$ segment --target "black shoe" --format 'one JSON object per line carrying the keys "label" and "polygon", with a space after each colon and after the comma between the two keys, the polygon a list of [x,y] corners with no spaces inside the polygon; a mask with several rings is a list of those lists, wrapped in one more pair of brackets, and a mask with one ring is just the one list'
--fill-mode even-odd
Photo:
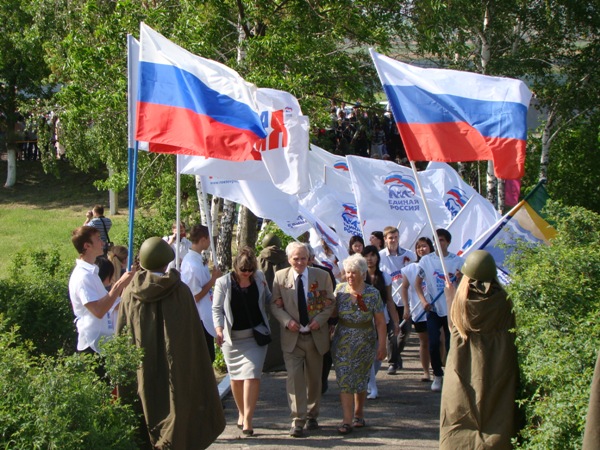
{"label": "black shoe", "polygon": [[309,418],[307,421],[305,426],[306,430],[314,430],[319,429],[319,425],[316,419],[312,418]]}
{"label": "black shoe", "polygon": [[303,428],[300,426],[292,426],[290,430],[290,436],[296,438],[302,437],[304,435]]}
{"label": "black shoe", "polygon": [[254,435],[254,433],[253,429],[245,429],[247,430],[242,430],[243,435],[250,437]]}

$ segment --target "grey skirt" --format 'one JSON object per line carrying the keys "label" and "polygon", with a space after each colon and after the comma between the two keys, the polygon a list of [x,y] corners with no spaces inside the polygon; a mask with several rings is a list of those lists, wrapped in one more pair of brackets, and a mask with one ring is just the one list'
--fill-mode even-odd
{"label": "grey skirt", "polygon": [[233,380],[260,379],[262,372],[268,346],[259,346],[253,336],[252,329],[244,330],[231,330],[232,344],[224,342],[222,346],[223,353],[230,377]]}

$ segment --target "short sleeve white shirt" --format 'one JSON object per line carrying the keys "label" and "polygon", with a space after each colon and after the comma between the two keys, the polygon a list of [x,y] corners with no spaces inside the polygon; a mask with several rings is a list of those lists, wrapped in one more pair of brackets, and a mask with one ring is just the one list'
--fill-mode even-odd
{"label": "short sleeve white shirt", "polygon": [[112,337],[115,332],[116,315],[114,309],[118,302],[116,302],[108,313],[101,319],[97,318],[85,305],[88,303],[100,300],[108,294],[98,275],[98,266],[89,263],[80,259],[76,259],[76,266],[71,275],[69,282],[69,293],[75,317],[78,334],[77,350],[81,351],[91,347],[95,352],[99,352],[99,345],[102,338]]}
{"label": "short sleeve white shirt", "polygon": [[[190,249],[182,260],[180,273],[182,281],[188,286],[195,297],[211,279],[211,273],[201,254],[191,249]],[[206,295],[196,302],[196,306],[200,317],[206,330],[214,337],[216,333],[214,326],[212,314],[212,309],[213,291],[211,288]]]}
{"label": "short sleeve white shirt", "polygon": [[[434,303],[432,309],[438,316],[443,317],[448,315],[446,298],[444,294],[445,278],[440,259],[437,254],[431,253],[423,257],[419,263],[419,274],[424,280],[427,286],[427,298],[430,303],[434,301],[441,292],[440,296]],[[460,270],[465,260],[453,253],[450,253],[443,259],[451,282],[456,282],[456,272]]]}
{"label": "short sleeve white shirt", "polygon": [[380,270],[390,276],[392,281],[392,297],[395,304],[400,307],[403,306],[401,296],[400,287],[403,279],[401,270],[407,265],[417,260],[415,252],[398,247],[398,251],[397,255],[391,255],[387,247],[380,251],[380,255],[381,259],[380,264]]}
{"label": "short sleeve white shirt", "polygon": [[[426,315],[423,314],[424,310],[415,289],[416,278],[419,273],[419,267],[418,263],[412,263],[402,269],[403,278],[408,281],[409,285],[408,291],[409,305],[413,322],[426,321]],[[426,299],[427,297],[427,289],[425,281],[422,281],[422,286]]]}

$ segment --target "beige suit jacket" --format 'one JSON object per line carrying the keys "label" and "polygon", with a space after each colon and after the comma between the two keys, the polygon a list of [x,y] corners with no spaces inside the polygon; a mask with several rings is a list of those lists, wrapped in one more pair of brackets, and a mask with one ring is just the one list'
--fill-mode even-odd
{"label": "beige suit jacket", "polygon": [[[296,345],[299,333],[290,331],[286,327],[287,323],[292,319],[299,323],[299,315],[295,285],[295,272],[293,268],[286,268],[276,272],[273,287],[271,312],[281,325],[281,344],[283,352],[292,352]],[[317,282],[319,292],[324,289],[327,293],[327,298],[331,300],[330,304],[324,307],[322,311],[315,315],[311,320],[319,323],[320,329],[311,332],[316,347],[321,355],[325,354],[329,349],[330,344],[329,329],[327,322],[335,307],[335,299],[331,279],[327,272],[316,268],[308,267],[308,287]],[[278,307],[274,300],[283,299],[283,307]]]}

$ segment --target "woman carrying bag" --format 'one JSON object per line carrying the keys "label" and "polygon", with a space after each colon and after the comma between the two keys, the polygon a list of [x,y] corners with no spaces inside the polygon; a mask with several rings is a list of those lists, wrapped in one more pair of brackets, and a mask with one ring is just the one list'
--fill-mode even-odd
{"label": "woman carrying bag", "polygon": [[254,435],[252,421],[259,394],[260,380],[267,350],[267,345],[270,340],[270,331],[266,308],[272,298],[263,273],[257,270],[257,260],[251,247],[243,247],[234,260],[233,271],[219,278],[215,285],[213,303],[213,317],[216,334],[216,343],[221,347],[231,380],[231,388],[239,415],[237,424],[246,436]]}

